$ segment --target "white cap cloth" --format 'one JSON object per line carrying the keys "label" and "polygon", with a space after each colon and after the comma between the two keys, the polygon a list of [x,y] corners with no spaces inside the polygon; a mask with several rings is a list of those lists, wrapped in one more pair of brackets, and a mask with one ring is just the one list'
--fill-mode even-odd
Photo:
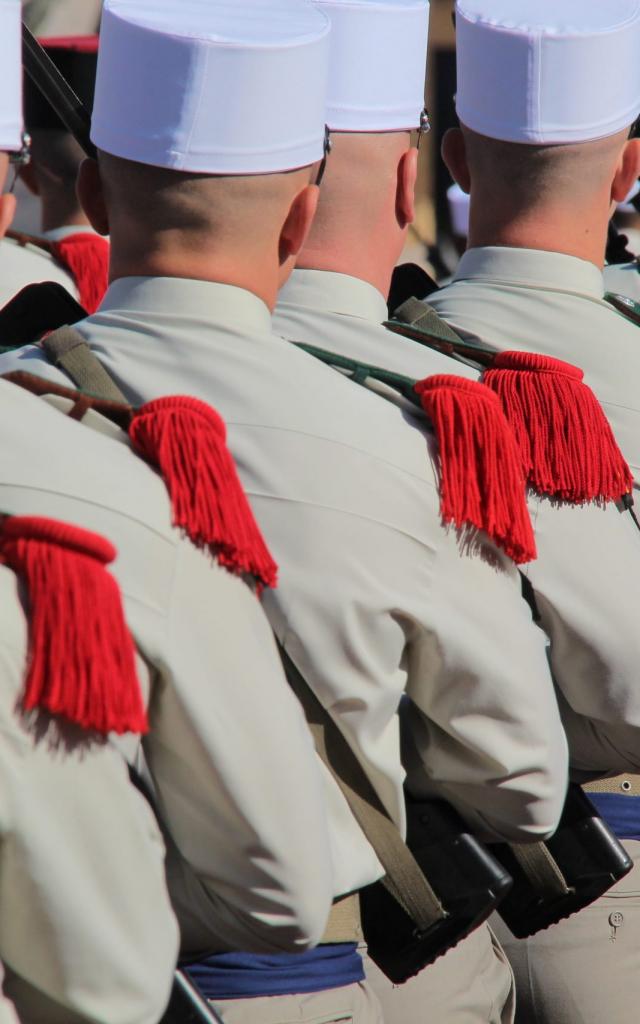
{"label": "white cap cloth", "polygon": [[621,213],[625,213],[637,215],[638,212],[635,207],[630,201],[637,196],[640,191],[640,181],[636,181],[623,202],[619,203],[617,206],[617,211]]}
{"label": "white cap cloth", "polygon": [[424,107],[424,97],[429,16],[429,0],[314,0],[317,9],[326,13],[331,21],[329,80],[326,120],[330,130],[349,132],[379,132],[419,128]]}
{"label": "white cap cloth", "polygon": [[495,139],[524,144],[559,144],[589,141],[608,136],[630,126],[640,112],[640,0],[456,0],[457,67],[458,71],[456,109],[461,122],[476,132]]}
{"label": "white cap cloth", "polygon": [[22,80],[21,7],[20,0],[0,0],[0,151],[19,151],[22,146]]}
{"label": "white cap cloth", "polygon": [[245,174],[277,172],[307,166],[322,158],[324,151],[326,88],[329,53],[329,20],[315,9],[310,0],[104,0],[91,138],[98,148],[116,156],[171,169],[208,174]]}
{"label": "white cap cloth", "polygon": [[455,235],[466,238],[468,234],[469,221],[470,199],[469,194],[465,193],[456,182],[448,188],[447,193],[452,231]]}

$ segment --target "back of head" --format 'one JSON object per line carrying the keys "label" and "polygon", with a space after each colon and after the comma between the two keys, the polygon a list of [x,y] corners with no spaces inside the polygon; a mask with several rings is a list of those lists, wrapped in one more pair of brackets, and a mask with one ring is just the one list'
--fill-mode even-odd
{"label": "back of head", "polygon": [[239,249],[248,256],[258,243],[277,264],[280,228],[294,196],[309,183],[309,167],[323,156],[325,143],[324,114],[329,22],[306,0],[161,0],[105,0],[91,136],[99,151],[104,188],[105,228],[111,232],[114,264],[127,247],[134,250],[134,263],[144,248],[175,252],[177,276],[200,276],[188,270],[189,250],[196,265],[204,251],[193,247],[207,241],[209,259],[237,260]]}
{"label": "back of head", "polygon": [[[22,173],[27,185],[39,194],[43,200],[45,227],[50,228],[83,221],[75,191],[78,171],[84,157],[82,149],[64,125],[57,113],[26,73],[23,80],[25,128],[31,137],[31,165]],[[40,43],[88,111],[92,110],[95,86],[98,46],[98,36],[40,38]]]}
{"label": "back of head", "polygon": [[413,210],[414,158],[410,158],[411,169],[403,166],[411,146],[409,132],[427,130],[424,96],[429,14],[429,0],[313,0],[331,19],[330,58],[326,122],[332,133],[333,147],[323,182],[317,215],[306,247],[299,262],[301,266],[333,270],[362,277],[386,292],[391,271],[401,250]]}
{"label": "back of head", "polygon": [[[445,139],[443,151],[449,167],[465,190],[471,189],[471,244],[489,244],[486,225],[493,221],[497,232],[517,218],[551,218],[557,214],[575,220],[577,210],[584,219],[586,234],[603,235],[618,190],[624,187],[638,157],[633,146],[626,147],[629,129],[640,111],[640,0],[616,0],[586,5],[580,0],[456,0],[457,73],[456,107],[464,135],[464,144]],[[624,68],[623,74],[612,74],[612,68]]]}

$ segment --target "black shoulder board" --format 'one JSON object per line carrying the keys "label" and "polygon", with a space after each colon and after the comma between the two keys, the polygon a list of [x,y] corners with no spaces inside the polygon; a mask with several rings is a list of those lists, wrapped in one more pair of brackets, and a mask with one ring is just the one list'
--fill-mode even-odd
{"label": "black shoulder board", "polygon": [[43,282],[26,286],[11,299],[0,311],[0,351],[8,351],[35,342],[44,334],[65,325],[70,325],[86,318],[89,314],[70,294],[62,285],[52,282]]}
{"label": "black shoulder board", "polygon": [[415,263],[406,263],[395,266],[392,276],[387,304],[390,316],[407,299],[419,295],[425,298],[439,288],[437,284],[428,273]]}

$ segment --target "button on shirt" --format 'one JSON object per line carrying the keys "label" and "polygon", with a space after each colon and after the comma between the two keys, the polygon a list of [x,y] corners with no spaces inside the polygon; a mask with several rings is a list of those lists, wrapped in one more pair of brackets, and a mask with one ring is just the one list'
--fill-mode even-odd
{"label": "button on shirt", "polygon": [[593,389],[604,409],[636,480],[640,487],[640,329],[612,308],[603,298],[605,290],[602,272],[592,263],[561,253],[502,247],[479,247],[467,251],[462,257],[451,284],[429,296],[428,303],[465,338],[479,341],[497,350],[518,349],[541,352],[575,364],[584,370],[586,383]]}
{"label": "button on shirt", "polygon": [[[135,402],[169,393],[193,394],[210,402],[227,420],[229,443],[259,522],[280,568],[279,586],[263,600],[272,625],[300,670],[351,742],[394,820],[404,830],[403,769],[400,762],[397,707],[406,690],[423,725],[417,773],[426,789],[431,777],[479,830],[521,838],[540,836],[552,826],[563,800],[566,747],[546,662],[545,640],[520,597],[516,568],[481,534],[472,550],[461,553],[456,535],[441,529],[433,437],[409,423],[394,405],[381,401],[272,333],[269,310],[254,294],[226,285],[180,279],[124,278],[112,284],[99,311],[78,328],[129,398]],[[336,894],[352,891],[380,877],[381,868],[332,779],[326,776]],[[59,371],[43,362],[41,350],[31,347],[0,358],[0,370],[23,368],[65,381]]]}

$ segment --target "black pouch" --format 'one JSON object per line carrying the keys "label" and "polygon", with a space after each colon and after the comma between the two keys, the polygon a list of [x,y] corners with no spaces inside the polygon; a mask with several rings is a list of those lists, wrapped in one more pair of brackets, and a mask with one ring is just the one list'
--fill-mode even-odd
{"label": "black pouch", "polygon": [[461,817],[446,802],[437,800],[417,800],[407,797],[407,844],[443,908],[443,917],[425,932],[418,932],[413,921],[380,881],[364,888],[360,893],[363,931],[370,956],[393,983],[399,984],[416,975],[486,920],[509,890],[511,883],[510,875],[481,842],[471,835]]}
{"label": "black pouch", "polygon": [[527,846],[513,847],[506,844],[490,844],[491,851],[513,878],[514,884],[498,912],[516,938],[525,938],[571,915],[596,900],[632,869],[633,863],[623,847],[580,787],[572,783],[569,789],[562,817],[556,833],[543,844],[534,844],[530,851]]}
{"label": "black pouch", "polygon": [[44,333],[52,331],[64,325],[72,324],[87,317],[88,313],[69,293],[62,285],[54,282],[44,282],[28,285],[16,294],[0,311],[0,350],[6,350],[32,343],[40,338]]}

